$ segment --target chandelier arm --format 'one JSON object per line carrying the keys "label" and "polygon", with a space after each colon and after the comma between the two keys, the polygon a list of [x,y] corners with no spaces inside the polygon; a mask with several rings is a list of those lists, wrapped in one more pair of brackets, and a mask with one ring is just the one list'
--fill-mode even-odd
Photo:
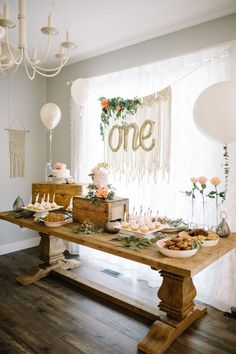
{"label": "chandelier arm", "polygon": [[30,75],[27,65],[27,61],[25,60],[24,59],[24,64],[25,70],[29,79],[32,80],[35,78],[36,71],[34,67],[33,69],[33,73],[34,74]]}
{"label": "chandelier arm", "polygon": [[[60,69],[67,63],[65,62],[64,64],[63,59],[60,61],[60,65],[54,68],[49,69],[47,68],[42,67],[32,62],[28,54],[27,50],[24,50],[25,58],[28,63],[28,64],[34,68],[38,69],[38,71],[43,71],[47,73],[48,72],[55,72],[55,71]],[[69,57],[67,57],[66,59],[68,62]]]}
{"label": "chandelier arm", "polygon": [[22,62],[23,58],[23,52],[22,48],[20,49],[18,58],[16,60],[15,58],[11,51],[9,43],[8,33],[8,29],[6,27],[6,39],[7,49],[10,57],[14,64],[18,65]]}
{"label": "chandelier arm", "polygon": [[[2,64],[1,61],[0,61],[3,72],[4,72],[12,68],[15,64],[13,63],[6,64]],[[17,66],[18,68],[18,65]]]}
{"label": "chandelier arm", "polygon": [[37,69],[35,66],[35,70],[39,75],[50,78],[53,77],[54,77],[58,74],[59,74],[61,70],[63,67],[64,66],[62,66],[58,68],[56,72],[52,73],[48,74],[50,73],[42,72],[44,71]]}
{"label": "chandelier arm", "polygon": [[1,59],[0,62],[0,71],[3,75],[7,76],[7,69],[4,70],[3,66],[1,62]]}
{"label": "chandelier arm", "polygon": [[48,38],[46,51],[42,59],[41,61],[40,59],[40,63],[42,63],[47,59],[49,51],[51,46],[51,41],[52,37],[49,33]]}
{"label": "chandelier arm", "polygon": [[[47,74],[47,72],[41,72],[43,71],[39,69],[38,66],[35,66],[35,71],[40,75],[46,77],[54,77],[58,74],[59,74],[61,70],[68,60],[70,56],[68,53],[68,56],[64,64],[62,65],[59,66],[57,70],[58,71],[56,71],[53,73]],[[62,60],[61,59],[61,64],[62,64]]]}
{"label": "chandelier arm", "polygon": [[42,71],[49,72],[53,72],[57,70],[61,70],[61,68],[65,66],[67,63],[70,57],[70,48],[68,51],[68,54],[66,58],[61,60],[60,61],[60,65],[54,68],[49,69],[41,67],[42,66],[36,65],[35,64],[35,68]]}

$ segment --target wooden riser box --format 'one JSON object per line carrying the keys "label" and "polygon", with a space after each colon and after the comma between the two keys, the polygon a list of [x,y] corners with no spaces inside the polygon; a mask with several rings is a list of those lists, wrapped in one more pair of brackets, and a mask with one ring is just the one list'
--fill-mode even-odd
{"label": "wooden riser box", "polygon": [[88,220],[98,226],[104,227],[108,221],[119,220],[123,220],[124,216],[124,213],[129,214],[129,199],[125,198],[115,198],[112,200],[108,200],[106,201],[102,199],[99,205],[95,205],[89,200],[84,197],[80,197],[76,196],[73,200],[73,220],[80,223],[85,222],[83,221]]}
{"label": "wooden riser box", "polygon": [[45,198],[47,199],[48,192],[50,196],[50,202],[52,202],[53,196],[55,193],[55,202],[59,205],[64,206],[66,209],[69,205],[71,197],[74,197],[75,195],[79,196],[86,193],[86,184],[69,184],[41,183],[33,183],[32,186],[32,202],[35,202],[35,197],[36,199],[37,194],[39,194],[39,202],[41,202],[41,198],[45,192]]}

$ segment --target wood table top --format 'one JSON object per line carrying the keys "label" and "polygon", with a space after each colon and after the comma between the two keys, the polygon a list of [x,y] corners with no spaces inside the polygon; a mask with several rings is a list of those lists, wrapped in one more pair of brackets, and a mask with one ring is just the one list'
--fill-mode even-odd
{"label": "wood table top", "polygon": [[186,276],[192,276],[196,274],[236,247],[236,233],[231,233],[229,237],[225,238],[220,238],[218,243],[216,246],[208,247],[202,247],[193,257],[179,259],[167,257],[159,253],[155,244],[151,245],[144,249],[138,251],[122,247],[119,241],[111,240],[118,235],[106,233],[89,235],[85,234],[74,234],[71,230],[72,227],[79,224],[70,223],[56,228],[50,228],[41,223],[34,222],[33,218],[15,218],[14,212],[10,211],[0,212],[0,219],[10,222],[14,224],[34,230],[48,235],[57,237],[62,239],[118,256],[144,264],[156,269],[161,269],[173,273]]}

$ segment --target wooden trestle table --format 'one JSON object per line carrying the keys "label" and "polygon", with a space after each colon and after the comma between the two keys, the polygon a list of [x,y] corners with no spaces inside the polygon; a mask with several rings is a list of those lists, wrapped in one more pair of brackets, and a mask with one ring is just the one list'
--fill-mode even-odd
{"label": "wooden trestle table", "polygon": [[[201,248],[197,254],[189,258],[177,259],[165,257],[158,252],[155,244],[139,251],[132,250],[127,248],[119,247],[119,241],[113,241],[114,235],[106,233],[89,235],[72,233],[71,228],[74,224],[69,224],[55,228],[50,228],[40,223],[35,223],[33,218],[15,218],[14,212],[0,212],[0,219],[4,220],[23,227],[38,231],[41,237],[40,247],[40,258],[44,263],[33,269],[29,273],[18,276],[17,281],[24,285],[32,283],[47,276],[50,272],[84,289],[92,292],[127,309],[154,321],[147,335],[139,342],[138,347],[142,352],[149,354],[163,353],[180,334],[184,331],[196,320],[206,313],[206,307],[199,307],[193,301],[196,295],[196,290],[192,280],[193,276],[236,247],[236,233],[232,233],[228,238],[221,238],[216,246]],[[144,264],[150,266],[153,270],[158,270],[163,278],[162,284],[158,291],[158,296],[161,301],[158,305],[159,309],[140,302],[94,282],[82,278],[69,270],[79,266],[80,262],[76,260],[67,260],[64,255],[65,248],[63,240],[69,241]]]}

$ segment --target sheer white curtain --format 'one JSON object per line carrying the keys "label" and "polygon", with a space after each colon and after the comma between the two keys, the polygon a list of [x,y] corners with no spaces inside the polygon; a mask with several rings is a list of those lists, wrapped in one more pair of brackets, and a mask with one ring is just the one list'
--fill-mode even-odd
{"label": "sheer white curtain", "polygon": [[[118,196],[130,197],[130,207],[137,207],[141,205],[145,208],[149,207],[163,215],[188,219],[188,199],[180,192],[190,188],[189,177],[204,175],[208,177],[217,176],[224,178],[222,165],[223,157],[223,147],[207,138],[198,131],[194,124],[192,114],[194,102],[199,94],[207,87],[219,81],[235,80],[235,68],[236,49],[232,42],[218,47],[144,66],[89,79],[90,91],[89,97],[81,113],[81,118],[72,108],[72,126],[78,128],[72,130],[72,137],[74,141],[79,141],[79,148],[72,149],[72,157],[74,170],[79,172],[80,182],[89,182],[88,173],[99,162],[103,161],[105,157],[104,145],[99,134],[99,128],[101,109],[98,99],[101,96],[110,97],[119,96],[127,98],[140,97],[150,94],[171,85],[172,89],[172,125],[170,170],[169,179],[165,181],[160,180],[155,184],[147,178],[140,185],[139,181],[127,184],[125,177],[120,180],[111,181],[116,187]],[[234,270],[236,265],[235,252],[230,253],[195,278],[199,297],[211,304],[225,310],[231,305],[236,305],[236,295]],[[132,277],[146,279],[151,284],[156,284],[161,281],[157,273],[141,265],[110,256],[104,255],[100,252],[81,247],[81,253],[106,265],[115,269],[132,272]],[[231,158],[231,168],[227,201],[223,208],[229,213],[228,221],[232,230],[236,230],[236,183],[236,170],[235,143],[229,147]],[[227,283],[223,292],[219,290],[222,283],[226,284],[225,269],[233,269],[229,274]]]}

